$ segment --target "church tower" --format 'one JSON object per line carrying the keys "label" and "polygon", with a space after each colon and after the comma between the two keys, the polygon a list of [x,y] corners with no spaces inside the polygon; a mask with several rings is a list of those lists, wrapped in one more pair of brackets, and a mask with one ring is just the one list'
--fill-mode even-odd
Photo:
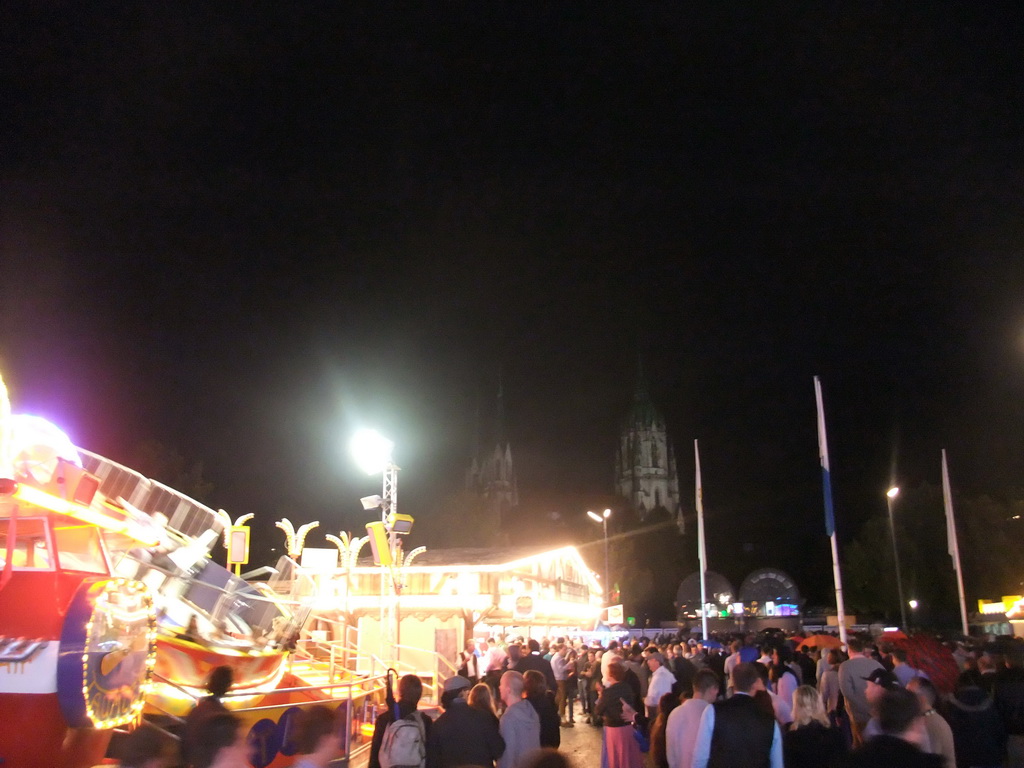
{"label": "church tower", "polygon": [[676,522],[681,533],[684,527],[680,502],[678,477],[673,447],[669,441],[664,419],[652,402],[641,368],[631,409],[623,425],[616,457],[616,492],[630,503],[641,521],[645,521],[653,510],[663,507]]}
{"label": "church tower", "polygon": [[489,451],[480,451],[478,439],[474,457],[466,476],[466,489],[478,495],[483,503],[485,514],[500,525],[506,511],[518,506],[518,494],[517,479],[513,463],[510,443],[505,435],[504,418],[503,385],[499,380],[494,436],[494,448]]}

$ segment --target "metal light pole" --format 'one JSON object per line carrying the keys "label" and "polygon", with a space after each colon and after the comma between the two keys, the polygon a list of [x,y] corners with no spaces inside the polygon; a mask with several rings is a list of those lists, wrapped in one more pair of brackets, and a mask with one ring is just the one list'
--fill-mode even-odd
{"label": "metal light pole", "polygon": [[604,548],[604,558],[605,562],[604,569],[604,583],[606,605],[609,601],[611,588],[610,579],[608,540],[608,520],[611,514],[611,509],[605,509],[601,515],[589,510],[587,514],[593,521],[603,526]]}
{"label": "metal light pole", "polygon": [[899,493],[899,488],[894,486],[886,492],[891,542],[893,550],[894,562],[902,626],[905,630],[909,628],[906,612],[906,604],[904,599],[897,543],[895,533],[893,507],[894,501]]}
{"label": "metal light pole", "polygon": [[[397,480],[399,467],[390,460],[383,471],[382,520],[388,530],[388,544],[392,559],[392,568],[400,568],[401,562],[396,562],[400,555],[397,549],[397,538],[395,528],[389,524],[389,517],[397,513]],[[390,584],[382,587],[382,596],[386,596],[386,613],[383,625],[384,631],[384,645],[392,651],[391,658],[397,661],[399,656],[398,646],[400,629],[398,625],[400,620],[397,610],[398,589],[393,579],[386,579],[387,569],[382,569],[382,579]]]}
{"label": "metal light pole", "polygon": [[[381,511],[381,522],[388,534],[388,549],[393,563],[396,553],[396,532],[389,522],[395,516],[397,508],[397,475],[399,468],[392,460],[393,443],[371,430],[362,430],[353,437],[351,448],[353,456],[361,468],[369,474],[383,473],[382,495],[379,500],[371,497],[362,500],[365,509],[374,508],[378,503]],[[388,656],[384,661],[396,658],[396,612],[388,565],[382,564],[380,574],[380,643],[381,657]]]}

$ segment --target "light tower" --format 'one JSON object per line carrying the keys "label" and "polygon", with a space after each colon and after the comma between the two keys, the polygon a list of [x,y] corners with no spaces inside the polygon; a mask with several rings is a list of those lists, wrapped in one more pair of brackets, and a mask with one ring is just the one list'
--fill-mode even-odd
{"label": "light tower", "polygon": [[397,480],[399,468],[392,459],[393,443],[373,430],[360,430],[351,440],[351,452],[358,466],[369,474],[383,473],[382,495],[363,497],[360,502],[366,510],[381,508],[381,520],[366,525],[369,540],[376,561],[381,567],[381,601],[380,612],[381,654],[382,660],[397,659],[397,615],[396,606],[398,587],[394,577],[394,569],[401,566],[397,535],[411,532],[413,521],[412,516],[399,514],[397,510]]}

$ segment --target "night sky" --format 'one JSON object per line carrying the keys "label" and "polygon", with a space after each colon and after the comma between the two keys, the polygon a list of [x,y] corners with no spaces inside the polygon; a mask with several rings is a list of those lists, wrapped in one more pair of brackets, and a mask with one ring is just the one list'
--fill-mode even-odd
{"label": "night sky", "polygon": [[[939,449],[947,447],[958,493],[1005,495],[1020,487],[1024,461],[1024,19],[1018,4],[676,3],[551,3],[544,11],[497,3],[245,4],[5,3],[0,13],[0,122],[0,365],[17,411],[49,415],[81,445],[130,464],[135,445],[153,439],[204,465],[211,505],[263,520],[322,521],[321,533],[362,528],[358,499],[379,487],[356,470],[344,446],[356,426],[373,425],[396,441],[402,511],[427,518],[464,479],[479,411],[486,443],[500,375],[523,507],[575,518],[611,492],[614,447],[636,383],[638,356],[676,448],[684,505],[692,513],[692,439],[700,438],[712,566],[728,572],[729,551],[750,531],[767,529],[806,542],[808,560],[826,569],[812,376],[823,377],[840,537],[850,539],[868,516],[882,512],[891,474],[902,485],[939,482]],[[769,547],[762,563],[803,573],[801,563],[775,561]]]}

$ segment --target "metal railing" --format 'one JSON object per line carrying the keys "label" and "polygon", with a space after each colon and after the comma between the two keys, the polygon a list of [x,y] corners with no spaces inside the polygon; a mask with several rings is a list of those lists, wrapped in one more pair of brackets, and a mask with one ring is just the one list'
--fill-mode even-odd
{"label": "metal railing", "polygon": [[[383,699],[386,683],[386,673],[381,675],[325,685],[296,686],[269,690],[264,694],[282,695],[318,693],[327,697],[306,701],[230,708],[232,713],[246,722],[261,720],[261,716],[276,711],[283,711],[303,703],[310,705],[349,702],[344,709],[346,737],[344,741],[342,758],[348,765],[354,757],[358,757],[370,749],[373,734],[367,734],[363,725],[375,723],[378,705]],[[193,693],[160,675],[154,674],[153,679],[174,688],[195,705],[199,700]],[[184,726],[185,719],[161,709],[154,704],[150,704],[151,709],[177,726]],[[247,698],[254,696],[251,691],[227,692],[222,698],[227,699],[235,697]]]}

